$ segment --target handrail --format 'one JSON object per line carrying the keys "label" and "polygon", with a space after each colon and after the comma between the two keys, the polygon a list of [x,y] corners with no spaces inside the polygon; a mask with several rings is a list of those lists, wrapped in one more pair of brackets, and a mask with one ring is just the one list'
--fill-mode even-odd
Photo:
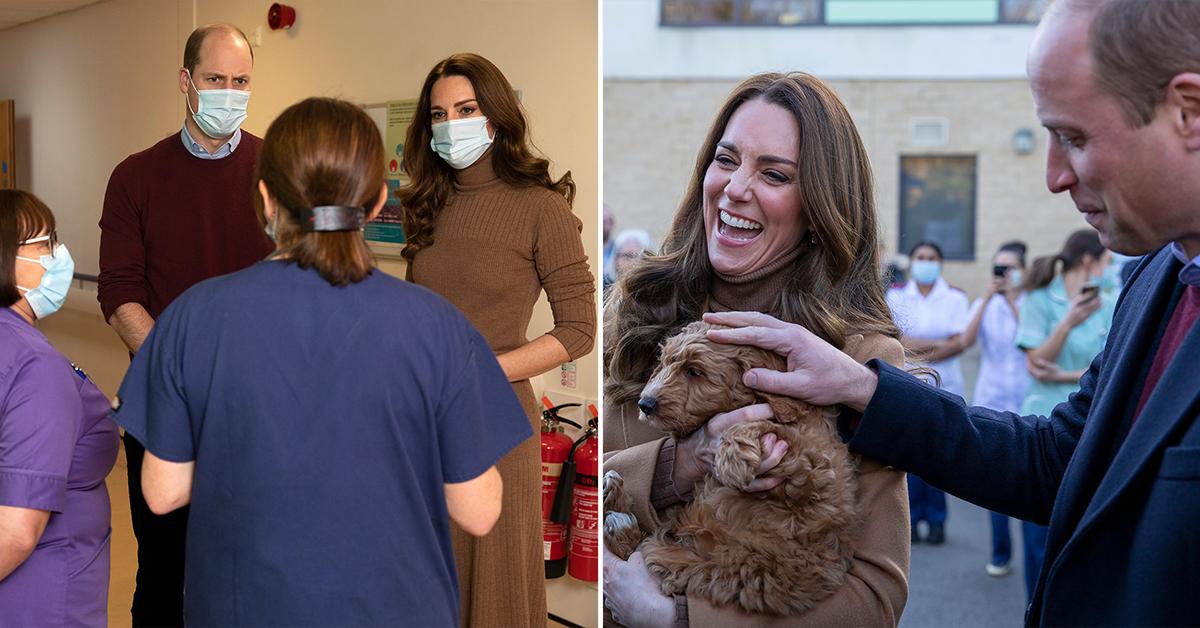
{"label": "handrail", "polygon": [[78,281],[86,281],[94,283],[98,283],[98,277],[94,275],[87,274],[81,273],[74,273],[73,278]]}

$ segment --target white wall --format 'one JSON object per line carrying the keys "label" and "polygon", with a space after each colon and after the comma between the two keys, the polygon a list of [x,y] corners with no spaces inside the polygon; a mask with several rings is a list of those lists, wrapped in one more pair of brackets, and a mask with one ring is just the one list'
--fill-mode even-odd
{"label": "white wall", "polygon": [[[244,0],[111,0],[0,32],[0,57],[7,62],[0,76],[0,97],[16,100],[18,186],[36,193],[56,212],[63,240],[70,245],[80,273],[98,272],[98,222],[108,175],[121,159],[179,130],[186,110],[176,79],[185,40],[195,25],[216,21],[231,21],[252,36],[260,28],[249,113],[243,128],[261,136],[273,118],[286,107],[310,95],[331,96],[362,103],[415,97],[430,66],[453,52],[474,51],[494,61],[522,93],[536,145],[551,158],[554,174],[570,169],[578,186],[575,211],[584,223],[584,246],[598,276],[598,159],[597,0],[464,0],[455,4],[452,20],[444,4],[417,0],[291,0],[299,18],[290,31],[271,32],[266,25],[267,2]],[[578,395],[596,399],[599,362],[595,353],[580,361]],[[543,299],[529,328],[531,339],[547,331],[553,322]],[[100,317],[93,298],[72,298],[69,304]],[[384,271],[403,276],[403,263],[383,260]]]}
{"label": "white wall", "polygon": [[105,2],[0,31],[0,58],[5,60],[4,71],[0,72],[0,98],[15,99],[17,186],[33,192],[50,206],[59,221],[59,235],[71,248],[78,272],[94,274],[98,271],[98,222],[105,189],[111,170],[124,156],[147,147],[182,125],[180,96],[172,78],[182,62],[182,42],[179,38],[180,20],[191,21],[190,2],[151,0],[120,0]]}
{"label": "white wall", "polygon": [[1009,79],[1025,77],[1024,58],[1035,28],[1031,25],[927,26],[661,27],[659,0],[603,0],[604,55],[604,76],[608,79],[739,79],[763,71],[803,70],[827,80],[870,79]]}

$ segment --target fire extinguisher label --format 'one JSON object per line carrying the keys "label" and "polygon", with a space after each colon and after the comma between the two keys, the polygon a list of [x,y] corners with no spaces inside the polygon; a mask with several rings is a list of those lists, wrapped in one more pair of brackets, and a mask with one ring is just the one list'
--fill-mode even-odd
{"label": "fire extinguisher label", "polygon": [[598,558],[599,502],[599,493],[596,487],[596,478],[589,476],[578,476],[574,495],[573,516],[570,546],[570,552],[573,558],[588,559]]}
{"label": "fire extinguisher label", "polygon": [[543,520],[543,532],[544,560],[557,560],[566,556],[567,544],[567,526],[564,524],[558,524]]}
{"label": "fire extinguisher label", "polygon": [[542,462],[542,506],[543,548],[544,560],[558,560],[566,557],[567,547],[567,525],[549,522],[549,515],[561,473],[562,463],[552,463]]}

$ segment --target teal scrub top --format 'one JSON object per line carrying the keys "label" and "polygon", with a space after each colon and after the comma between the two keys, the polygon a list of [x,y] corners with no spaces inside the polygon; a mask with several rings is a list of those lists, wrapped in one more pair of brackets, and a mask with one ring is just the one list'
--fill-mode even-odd
{"label": "teal scrub top", "polygon": [[[1070,305],[1062,278],[1058,276],[1047,286],[1029,293],[1020,312],[1020,323],[1016,341],[1019,348],[1031,350],[1045,342],[1055,328],[1065,317]],[[1100,308],[1081,324],[1071,330],[1055,362],[1063,371],[1076,371],[1087,368],[1103,348],[1112,322],[1116,299],[1116,293],[1102,291]],[[1048,415],[1056,405],[1067,400],[1068,396],[1079,388],[1078,383],[1047,383],[1034,379],[1019,411],[1025,415]]]}

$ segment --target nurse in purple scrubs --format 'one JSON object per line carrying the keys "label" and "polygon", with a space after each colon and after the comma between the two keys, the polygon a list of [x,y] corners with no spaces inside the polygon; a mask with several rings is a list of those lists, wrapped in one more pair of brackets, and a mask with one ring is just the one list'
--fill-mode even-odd
{"label": "nurse in purple scrubs", "polygon": [[54,216],[33,194],[15,190],[0,190],[0,626],[106,625],[109,570],[110,504],[104,480],[114,464],[118,449],[117,426],[107,418],[109,405],[103,393],[36,329],[37,321],[55,312],[62,304],[74,272],[67,248],[56,241]]}

